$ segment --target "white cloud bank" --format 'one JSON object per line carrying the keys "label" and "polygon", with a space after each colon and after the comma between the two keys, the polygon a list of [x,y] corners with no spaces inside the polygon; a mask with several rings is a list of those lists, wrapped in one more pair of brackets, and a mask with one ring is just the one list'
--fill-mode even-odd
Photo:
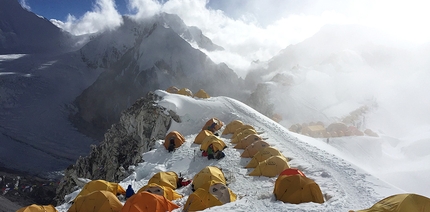
{"label": "white cloud bank", "polygon": [[[280,1],[271,0],[267,1],[251,0],[244,2],[225,0],[210,1],[206,0],[170,0],[166,1],[146,0],[126,0],[129,15],[137,19],[149,17],[160,12],[174,13],[180,16],[187,25],[199,27],[213,42],[226,48],[224,52],[207,53],[216,62],[225,62],[243,76],[243,72],[249,68],[251,61],[258,60],[268,60],[290,44],[296,44],[311,36],[326,24],[359,24],[376,28],[406,42],[421,43],[428,42],[430,37],[430,30],[426,25],[426,21],[430,19],[430,14],[425,11],[430,4],[424,1],[414,0],[408,2],[383,0],[379,1],[366,0],[362,1],[352,0],[340,2],[336,1]],[[121,14],[117,11],[114,0],[96,0],[93,10],[86,13],[81,17],[75,17],[71,13],[65,23],[54,20],[52,21],[65,30],[77,35],[96,32],[113,28],[119,26],[122,22]]]}

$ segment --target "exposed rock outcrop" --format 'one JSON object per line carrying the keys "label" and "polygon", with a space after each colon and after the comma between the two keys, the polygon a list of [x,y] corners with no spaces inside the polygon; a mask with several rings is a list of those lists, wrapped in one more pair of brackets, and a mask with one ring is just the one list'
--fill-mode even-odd
{"label": "exposed rock outcrop", "polygon": [[172,111],[168,111],[156,103],[161,98],[150,91],[145,98],[141,98],[135,102],[132,106],[123,112],[119,122],[112,125],[105,135],[105,139],[97,146],[94,145],[89,156],[79,158],[74,165],[70,166],[65,172],[65,175],[58,186],[56,200],[57,204],[64,202],[65,195],[71,193],[78,186],[82,186],[83,182],[78,178],[87,178],[92,180],[101,179],[113,182],[117,182],[128,176],[128,169],[130,165],[134,165],[142,161],[141,157],[142,153],[149,151],[153,146],[156,140],[163,139],[170,126],[172,119],[177,122],[181,122],[178,116]]}

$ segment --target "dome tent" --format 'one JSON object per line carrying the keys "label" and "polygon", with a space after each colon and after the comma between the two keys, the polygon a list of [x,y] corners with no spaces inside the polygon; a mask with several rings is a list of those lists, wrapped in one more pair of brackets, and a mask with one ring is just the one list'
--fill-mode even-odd
{"label": "dome tent", "polygon": [[88,182],[82,189],[80,193],[77,195],[75,199],[82,195],[85,195],[90,193],[94,191],[98,191],[100,190],[112,192],[115,195],[121,194],[125,194],[125,190],[117,183],[110,182],[103,180],[95,180]]}
{"label": "dome tent", "polygon": [[233,121],[232,121],[228,124],[226,126],[222,134],[222,135],[233,134],[234,134],[235,131],[242,126],[243,126],[243,122],[239,120],[235,120]]}
{"label": "dome tent", "polygon": [[125,203],[121,211],[122,212],[161,212],[172,211],[175,209],[179,208],[179,206],[162,196],[144,191],[143,192],[139,192],[130,197]]}
{"label": "dome tent", "polygon": [[259,176],[274,177],[278,175],[284,170],[288,168],[290,168],[288,163],[285,157],[281,156],[277,155],[279,156],[273,156],[259,163],[254,170],[248,175],[253,176]]}
{"label": "dome tent", "polygon": [[72,205],[67,212],[79,212],[83,211],[102,212],[118,212],[122,210],[123,205],[116,196],[111,192],[103,190],[98,190],[100,191],[95,191],[85,195],[81,195],[77,197]]}
{"label": "dome tent", "polygon": [[277,200],[280,200],[286,203],[298,204],[307,202],[324,203],[324,198],[319,186],[312,180],[306,177],[299,174],[293,175],[279,175],[275,183],[274,190],[273,192]]}
{"label": "dome tent", "polygon": [[173,139],[175,145],[174,147],[175,149],[181,146],[185,141],[185,139],[182,134],[181,134],[177,131],[172,131],[165,136],[165,140],[163,144],[166,149],[168,149],[170,142],[171,139]]}
{"label": "dome tent", "polygon": [[138,192],[142,192],[144,191],[159,195],[163,196],[167,199],[171,201],[181,198],[182,198],[182,195],[179,194],[174,190],[170,187],[166,186],[162,186],[155,183],[151,183],[139,189]]}
{"label": "dome tent", "polygon": [[277,149],[273,147],[269,146],[259,150],[252,158],[250,162],[244,167],[247,168],[253,168],[257,167],[259,163],[273,156],[283,156],[281,152]]}
{"label": "dome tent", "polygon": [[179,178],[177,174],[175,172],[171,171],[166,171],[168,172],[159,172],[153,175],[148,182],[148,184],[154,183],[159,185],[162,186],[171,187],[169,188],[175,189],[177,188],[177,184],[179,180]]}

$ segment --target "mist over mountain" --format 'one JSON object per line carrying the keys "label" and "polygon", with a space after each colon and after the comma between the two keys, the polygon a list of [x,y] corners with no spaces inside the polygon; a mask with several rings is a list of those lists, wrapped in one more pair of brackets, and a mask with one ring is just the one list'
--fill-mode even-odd
{"label": "mist over mountain", "polygon": [[[200,46],[212,50],[221,48],[202,35],[200,31],[194,27],[189,30],[177,15],[161,14],[139,23],[124,16],[124,24],[115,31],[106,32],[94,38],[80,50],[83,59],[91,67],[103,67],[108,68],[94,83],[76,98],[75,102],[78,112],[72,116],[72,120],[78,128],[92,136],[100,138],[111,125],[119,120],[121,112],[132,105],[136,100],[150,91],[157,89],[166,89],[171,86],[182,88],[187,88],[194,92],[202,89],[215,96],[224,95],[244,99],[243,79],[239,78],[235,72],[224,64],[216,64],[200,50],[193,47],[189,42],[195,42]],[[197,40],[193,40],[196,35]]]}

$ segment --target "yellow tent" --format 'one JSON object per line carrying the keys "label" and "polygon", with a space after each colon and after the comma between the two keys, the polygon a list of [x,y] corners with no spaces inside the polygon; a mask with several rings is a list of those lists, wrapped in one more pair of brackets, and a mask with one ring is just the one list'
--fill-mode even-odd
{"label": "yellow tent", "polygon": [[206,137],[210,136],[214,136],[214,135],[211,131],[207,130],[201,130],[199,134],[196,137],[194,141],[194,143],[199,144],[201,144]]}
{"label": "yellow tent", "polygon": [[259,163],[255,169],[248,175],[253,176],[259,176],[274,177],[278,175],[283,171],[286,169],[290,168],[287,161],[285,157],[281,156],[277,155],[279,156],[273,156]]}
{"label": "yellow tent", "polygon": [[52,205],[41,205],[33,204],[25,207],[23,207],[16,211],[17,212],[58,212],[58,210]]}
{"label": "yellow tent", "polygon": [[235,120],[233,121],[226,125],[226,126],[222,134],[222,135],[233,134],[236,130],[242,126],[243,126],[243,122],[239,120]]}
{"label": "yellow tent", "polygon": [[68,212],[81,212],[85,211],[98,212],[120,212],[123,206],[116,196],[111,192],[102,190],[98,190],[85,195],[78,196],[75,200],[71,207],[69,208]]}
{"label": "yellow tent", "polygon": [[139,192],[131,196],[125,203],[121,211],[122,212],[161,212],[172,211],[178,208],[180,207],[163,196],[162,196],[143,191],[144,192]]}
{"label": "yellow tent", "polygon": [[250,134],[238,142],[234,147],[234,148],[239,149],[244,149],[253,143],[257,141],[264,140],[257,134]]}
{"label": "yellow tent", "polygon": [[280,200],[286,203],[298,204],[301,203],[310,202],[323,203],[324,201],[323,195],[321,191],[319,186],[313,180],[301,175],[298,174],[294,175],[280,175],[275,182],[274,190],[273,192],[277,200]]}
{"label": "yellow tent", "polygon": [[254,127],[250,125],[246,125],[248,124],[244,125],[243,125],[235,130],[231,138],[232,139],[236,138],[238,134],[247,129],[251,129],[256,131]]}
{"label": "yellow tent", "polygon": [[195,95],[194,93],[194,97],[203,98],[210,98],[209,94],[202,89],[200,89]]}
{"label": "yellow tent", "polygon": [[167,92],[176,94],[179,90],[180,89],[174,86],[172,86],[166,89]]}
{"label": "yellow tent", "polygon": [[[209,130],[213,132],[220,130],[223,127],[224,123],[222,121],[215,117],[210,119],[209,119],[202,128],[202,130]],[[210,125],[211,127],[214,123],[214,129],[210,129]]]}
{"label": "yellow tent", "polygon": [[204,151],[207,151],[208,147],[212,144],[214,152],[221,151],[227,147],[225,143],[219,138],[216,136],[213,135],[206,137],[201,144],[200,149]]}
{"label": "yellow tent", "polygon": [[182,134],[181,134],[177,131],[172,131],[166,135],[165,140],[163,144],[164,145],[166,149],[168,149],[170,142],[171,138],[172,139],[174,140],[175,148],[177,148],[181,146],[185,141],[185,139]]}
{"label": "yellow tent", "polygon": [[94,191],[102,190],[105,191],[109,191],[116,195],[121,194],[125,194],[125,190],[117,183],[110,182],[103,180],[94,180],[89,182],[83,187],[83,188],[80,193],[79,193],[75,199],[80,196],[88,194]]}
{"label": "yellow tent", "polygon": [[273,147],[269,146],[270,147],[266,147],[260,150],[253,156],[251,160],[245,167],[246,168],[256,168],[260,161],[261,162],[273,156],[283,156],[281,152],[277,149]]}
{"label": "yellow tent", "polygon": [[206,183],[207,187],[205,188],[200,188],[198,189],[188,197],[187,201],[184,206],[184,212],[191,211],[198,211],[215,206],[217,206],[236,201],[237,197],[226,185],[213,181]]}
{"label": "yellow tent", "polygon": [[147,192],[163,196],[167,199],[172,201],[183,197],[174,190],[170,187],[166,186],[162,186],[155,183],[152,183],[145,186],[138,190],[138,192],[140,192],[147,191]]}
{"label": "yellow tent", "polygon": [[176,93],[179,94],[187,96],[191,96],[192,98],[193,94],[192,91],[190,89],[186,88],[182,88]]}
{"label": "yellow tent", "polygon": [[148,184],[150,184],[154,183],[162,186],[169,187],[173,189],[176,189],[179,178],[177,174],[175,172],[171,171],[166,171],[168,172],[159,172],[152,176],[148,182]]}
{"label": "yellow tent", "polygon": [[226,185],[226,180],[224,174],[220,168],[213,166],[208,166],[204,168],[201,171],[195,175],[192,182],[192,188],[195,190],[202,187],[207,183],[211,181],[213,181],[221,183],[225,185]]}
{"label": "yellow tent", "polygon": [[257,141],[246,147],[244,151],[242,152],[241,157],[247,158],[251,158],[252,157],[260,150],[266,147],[270,146],[267,142],[263,141]]}
{"label": "yellow tent", "polygon": [[253,134],[257,134],[257,132],[253,129],[246,129],[241,132],[237,134],[237,136],[231,139],[231,143],[236,144],[243,139],[249,135]]}
{"label": "yellow tent", "polygon": [[424,196],[419,195],[415,194],[407,193],[405,194],[401,194],[393,195],[381,200],[373,205],[371,208],[357,211],[358,212],[415,212],[426,212],[430,211],[430,199]]}

